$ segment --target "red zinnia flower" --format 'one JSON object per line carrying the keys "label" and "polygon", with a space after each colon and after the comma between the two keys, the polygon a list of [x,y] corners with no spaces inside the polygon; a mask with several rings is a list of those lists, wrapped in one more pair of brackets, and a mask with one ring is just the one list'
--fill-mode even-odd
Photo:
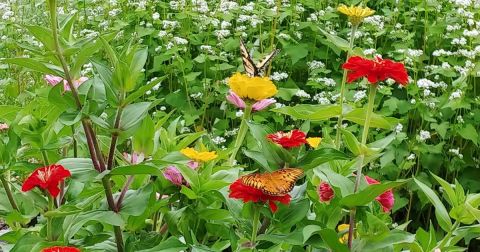
{"label": "red zinnia flower", "polygon": [[273,196],[266,194],[260,190],[250,186],[245,185],[240,178],[230,185],[230,189],[229,198],[242,199],[244,203],[251,201],[252,202],[257,202],[268,203],[271,210],[274,214],[276,212],[278,207],[275,203],[276,201],[286,205],[290,204],[291,196],[287,194],[280,196]]}
{"label": "red zinnia flower", "polygon": [[66,178],[71,176],[71,172],[60,165],[50,165],[50,166],[39,168],[34,171],[24,182],[22,186],[22,191],[25,192],[31,190],[35,187],[38,187],[42,189],[47,190],[54,198],[59,194],[60,190],[58,187],[59,183]]}
{"label": "red zinnia flower", "polygon": [[303,132],[297,129],[296,129],[289,132],[286,132],[280,131],[276,133],[267,135],[267,138],[276,143],[280,145],[284,148],[289,148],[301,146],[303,144],[307,143],[306,138],[306,134]]}
{"label": "red zinnia flower", "polygon": [[321,182],[321,183],[318,188],[318,194],[321,202],[329,202],[334,196],[334,192],[330,185],[329,184],[325,182]]}
{"label": "red zinnia flower", "polygon": [[55,246],[53,247],[51,247],[43,249],[42,252],[80,252],[80,249],[73,247]]}
{"label": "red zinnia flower", "polygon": [[[394,198],[392,189],[390,189],[379,195],[376,199],[376,201],[380,203],[384,212],[389,212],[392,208],[394,204]],[[365,178],[368,184],[380,184],[380,182],[370,177],[365,175]]]}
{"label": "red zinnia flower", "polygon": [[366,77],[370,83],[374,84],[380,81],[383,81],[389,78],[394,80],[402,85],[406,85],[408,82],[408,75],[406,70],[403,64],[386,59],[385,60],[379,57],[377,57],[373,60],[366,59],[358,56],[354,56],[349,58],[342,66],[343,69],[349,70],[347,77],[347,82],[351,83],[359,78]]}

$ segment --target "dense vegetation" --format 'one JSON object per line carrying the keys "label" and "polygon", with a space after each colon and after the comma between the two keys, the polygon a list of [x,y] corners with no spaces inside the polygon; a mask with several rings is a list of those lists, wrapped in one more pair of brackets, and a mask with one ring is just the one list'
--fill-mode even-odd
{"label": "dense vegetation", "polygon": [[[10,0],[0,3],[0,178],[0,224],[7,224],[0,237],[0,251],[45,251],[54,246],[70,246],[86,251],[458,251],[478,251],[480,231],[480,126],[480,0],[347,1],[305,0],[270,0],[248,1],[202,0],[154,1],[150,0],[78,0],[72,1]],[[257,76],[247,76],[240,48],[241,40],[255,63],[279,48],[278,53]],[[343,5],[360,7],[357,12]]]}

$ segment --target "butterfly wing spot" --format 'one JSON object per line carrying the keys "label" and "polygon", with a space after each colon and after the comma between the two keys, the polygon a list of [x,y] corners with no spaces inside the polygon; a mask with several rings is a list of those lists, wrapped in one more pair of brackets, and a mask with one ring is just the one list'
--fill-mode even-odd
{"label": "butterfly wing spot", "polygon": [[262,190],[265,194],[273,196],[282,196],[290,192],[293,188],[296,182],[303,174],[303,170],[295,168],[286,168],[269,173],[265,173],[261,174],[259,173],[246,175],[241,177],[241,180],[245,185],[253,187],[257,189]]}

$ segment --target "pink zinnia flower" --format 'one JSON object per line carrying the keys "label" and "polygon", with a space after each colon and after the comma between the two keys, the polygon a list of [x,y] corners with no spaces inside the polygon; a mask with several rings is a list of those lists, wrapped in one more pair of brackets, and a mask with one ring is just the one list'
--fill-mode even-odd
{"label": "pink zinnia flower", "polygon": [[131,164],[138,164],[143,162],[145,158],[145,157],[144,153],[140,153],[134,152],[131,154],[124,152],[123,155],[124,159],[128,161]]}
{"label": "pink zinnia flower", "polygon": [[10,129],[9,128],[8,124],[4,123],[0,123],[0,131],[6,130]]}
{"label": "pink zinnia flower", "polygon": [[321,183],[318,188],[318,194],[321,202],[329,202],[334,196],[334,192],[332,188],[329,184],[325,182],[321,182]]}
{"label": "pink zinnia flower", "polygon": [[[243,109],[246,107],[245,101],[234,92],[231,89],[226,97],[227,100],[238,108]],[[255,111],[259,111],[264,109],[270,105],[276,102],[276,100],[272,98],[267,98],[269,99],[265,99],[258,101],[252,105],[252,110]]]}
{"label": "pink zinnia flower", "polygon": [[57,85],[59,82],[63,80],[63,78],[58,76],[50,75],[45,75],[44,78],[45,81],[47,81],[47,83],[53,86]]}
{"label": "pink zinnia flower", "polygon": [[[52,75],[45,75],[44,78],[45,81],[47,81],[47,83],[53,86],[55,86],[63,80],[64,87],[64,91],[71,91],[70,87],[68,84],[68,82],[61,77]],[[89,77],[80,77],[79,79],[75,80],[73,80],[73,84],[76,89],[82,84],[89,79],[87,78]]]}
{"label": "pink zinnia flower", "polygon": [[181,186],[183,183],[183,177],[179,170],[174,166],[168,166],[163,173],[163,176],[168,180],[174,184],[178,186]]}
{"label": "pink zinnia flower", "polygon": [[[392,189],[390,189],[379,195],[376,199],[376,201],[380,203],[384,212],[388,212],[393,208],[394,202],[394,198]],[[380,182],[370,177],[365,175],[365,178],[368,184],[380,184]]]}

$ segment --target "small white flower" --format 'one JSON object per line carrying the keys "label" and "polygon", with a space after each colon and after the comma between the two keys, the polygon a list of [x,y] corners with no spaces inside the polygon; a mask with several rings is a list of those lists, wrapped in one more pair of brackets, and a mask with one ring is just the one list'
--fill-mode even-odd
{"label": "small white flower", "polygon": [[152,19],[154,20],[158,20],[160,18],[160,14],[157,12],[156,12],[152,14]]}
{"label": "small white flower", "polygon": [[399,122],[395,128],[395,132],[398,133],[402,132],[403,129],[403,125],[400,123]]}
{"label": "small white flower", "polygon": [[367,96],[366,91],[367,90],[360,90],[356,92],[355,91],[354,98],[354,102],[358,102],[362,100]]}
{"label": "small white flower", "polygon": [[461,98],[462,94],[462,91],[458,89],[450,95],[449,100],[452,100],[456,99]]}
{"label": "small white flower", "polygon": [[160,109],[161,111],[165,111],[166,109],[166,107],[165,106],[161,106]]}
{"label": "small white flower", "polygon": [[237,116],[235,117],[242,117],[244,114],[243,110],[238,110],[235,115]]}
{"label": "small white flower", "polygon": [[295,96],[297,96],[301,98],[311,98],[310,94],[307,93],[303,90],[299,89],[295,94]]}
{"label": "small white flower", "polygon": [[426,140],[431,138],[431,135],[429,131],[421,130],[419,134],[419,140],[423,142],[426,141]]}
{"label": "small white flower", "polygon": [[407,161],[408,159],[410,161],[415,159],[416,157],[417,156],[413,153],[412,153],[407,157]]}

